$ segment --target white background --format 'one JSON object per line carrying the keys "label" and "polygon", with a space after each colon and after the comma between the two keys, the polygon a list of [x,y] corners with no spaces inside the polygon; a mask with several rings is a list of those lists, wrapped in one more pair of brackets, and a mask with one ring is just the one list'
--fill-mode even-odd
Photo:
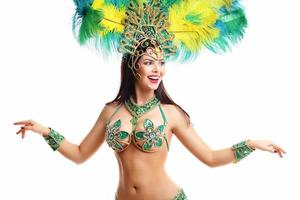
{"label": "white background", "polygon": [[[275,154],[257,151],[236,165],[231,164],[216,168],[209,168],[189,153],[175,137],[172,141],[166,167],[169,174],[176,183],[183,187],[190,200],[205,200],[228,199],[234,200],[267,199],[299,199],[299,163],[300,103],[299,21],[300,15],[296,0],[276,1],[266,0],[264,1],[244,1],[249,24],[244,38],[240,44],[224,55],[218,55],[208,52],[203,52],[196,62],[180,65],[173,63],[167,63],[167,71],[164,82],[171,97],[189,113],[195,128],[199,135],[214,149],[226,148],[244,139],[271,139],[283,147],[287,152],[283,160]],[[77,165],[65,158],[57,152],[53,152],[40,135],[29,131],[24,140],[14,133],[19,129],[12,122],[28,119],[33,119],[47,126],[53,127],[72,142],[78,145],[92,127],[105,103],[115,98],[119,85],[120,56],[105,60],[86,48],[81,48],[73,37],[71,27],[71,19],[74,9],[73,1],[54,0],[50,1],[24,0],[2,2],[0,16],[1,24],[0,51],[0,86],[1,90],[0,107],[0,192],[0,200],[21,199],[34,200],[67,199],[112,200],[118,184],[118,168],[113,152],[105,143],[90,160],[81,165]]]}

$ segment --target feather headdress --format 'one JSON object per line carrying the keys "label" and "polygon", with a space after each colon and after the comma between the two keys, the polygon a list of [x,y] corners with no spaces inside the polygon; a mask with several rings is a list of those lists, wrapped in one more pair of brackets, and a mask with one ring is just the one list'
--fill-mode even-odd
{"label": "feather headdress", "polygon": [[235,44],[242,39],[247,22],[243,9],[238,0],[74,0],[76,7],[76,11],[73,17],[73,30],[80,44],[85,45],[93,46],[105,54],[110,54],[115,52],[128,53],[132,54],[141,37],[148,37],[153,38],[158,41],[167,58],[172,60],[187,61],[196,57],[204,47],[216,53],[220,52],[224,52],[233,44]]}

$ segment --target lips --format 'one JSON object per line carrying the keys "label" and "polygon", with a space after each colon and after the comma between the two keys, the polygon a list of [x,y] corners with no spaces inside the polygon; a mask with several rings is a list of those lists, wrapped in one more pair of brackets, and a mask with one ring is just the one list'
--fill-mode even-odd
{"label": "lips", "polygon": [[158,76],[148,76],[148,80],[149,79],[151,83],[158,83],[160,79],[160,77]]}

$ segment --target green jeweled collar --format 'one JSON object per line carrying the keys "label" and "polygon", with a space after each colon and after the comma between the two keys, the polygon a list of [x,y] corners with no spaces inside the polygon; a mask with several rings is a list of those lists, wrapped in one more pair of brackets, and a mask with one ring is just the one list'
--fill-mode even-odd
{"label": "green jeweled collar", "polygon": [[148,112],[158,105],[160,102],[159,100],[155,95],[150,101],[142,105],[137,105],[134,101],[132,97],[127,101],[125,103],[126,106],[130,112],[133,116],[139,117],[144,114]]}
{"label": "green jeweled collar", "polygon": [[159,98],[158,100],[156,96],[154,96],[150,101],[142,105],[137,105],[134,101],[132,97],[130,97],[130,99],[124,102],[126,107],[133,116],[132,120],[131,121],[133,128],[134,131],[137,125],[137,122],[139,117],[148,112],[158,105],[160,104]]}

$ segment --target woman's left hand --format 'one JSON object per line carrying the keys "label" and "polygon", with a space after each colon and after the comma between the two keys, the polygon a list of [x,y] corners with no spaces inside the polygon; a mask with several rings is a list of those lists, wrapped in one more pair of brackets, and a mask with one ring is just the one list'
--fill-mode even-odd
{"label": "woman's left hand", "polygon": [[277,153],[282,159],[282,153],[286,153],[283,149],[283,148],[273,142],[274,141],[268,140],[250,140],[248,143],[248,145],[254,149],[259,149],[263,151],[268,151],[272,153]]}

